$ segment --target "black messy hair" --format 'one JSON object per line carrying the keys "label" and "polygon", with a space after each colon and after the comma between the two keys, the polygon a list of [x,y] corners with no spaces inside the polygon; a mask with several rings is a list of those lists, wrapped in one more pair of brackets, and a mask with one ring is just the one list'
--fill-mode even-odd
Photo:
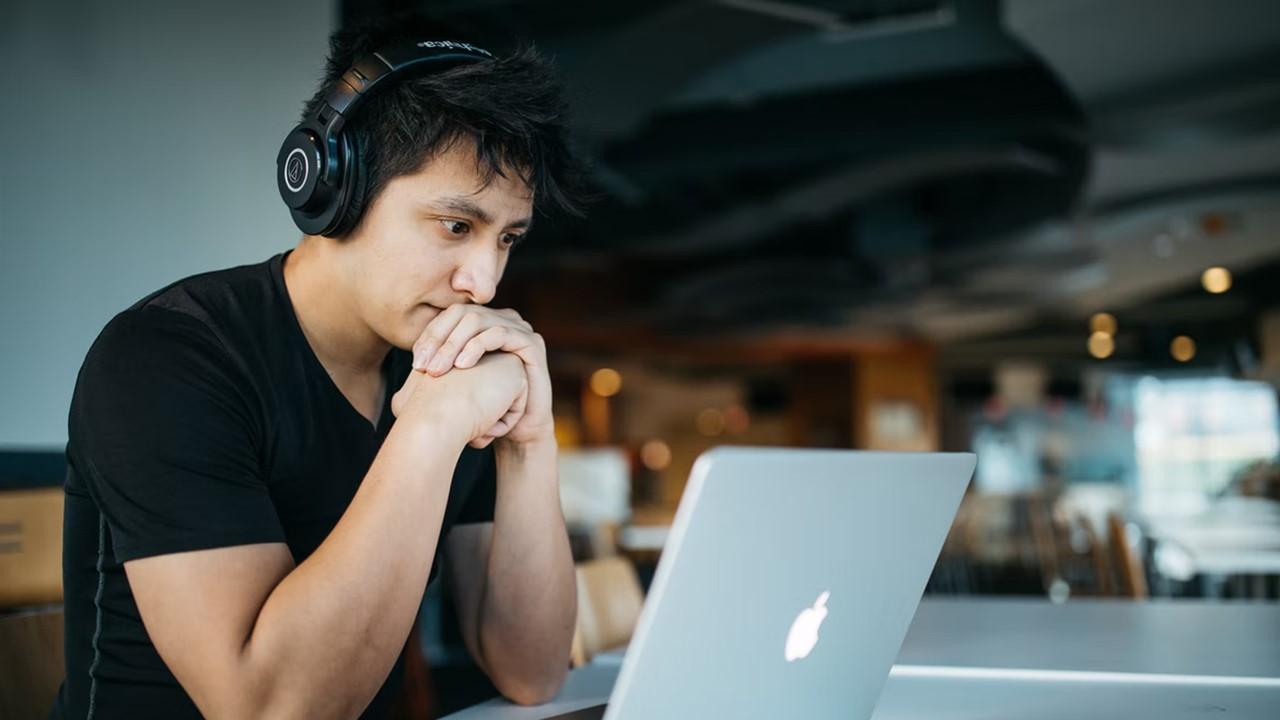
{"label": "black messy hair", "polygon": [[[533,193],[534,207],[541,212],[553,211],[581,216],[583,169],[569,146],[566,103],[550,62],[532,46],[524,45],[508,53],[492,48],[497,59],[463,65],[441,72],[398,79],[392,86],[375,90],[343,127],[359,149],[363,187],[356,188],[350,211],[361,216],[391,179],[418,171],[427,162],[459,142],[473,142],[483,183],[514,173]],[[330,36],[330,51],[319,90],[305,105],[304,117],[316,110],[328,88],[358,59],[387,45],[424,40],[461,40],[485,47],[483,43],[459,36],[420,16],[399,14],[339,30]]]}

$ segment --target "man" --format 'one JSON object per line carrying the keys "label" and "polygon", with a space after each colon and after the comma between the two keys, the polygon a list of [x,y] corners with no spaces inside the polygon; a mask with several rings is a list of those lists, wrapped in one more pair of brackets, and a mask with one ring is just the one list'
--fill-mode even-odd
{"label": "man", "polygon": [[[400,675],[400,657],[429,579],[446,567],[465,645],[502,694],[519,703],[541,703],[556,693],[566,674],[576,608],[573,568],[559,503],[550,388],[543,341],[514,311],[487,309],[511,253],[531,224],[535,202],[572,208],[561,98],[546,63],[530,50],[401,79],[373,92],[346,124],[345,133],[362,152],[351,230],[332,237],[306,234],[296,248],[261,263],[191,277],[153,293],[111,320],[90,349],[78,378],[70,412],[64,560],[67,674],[53,713],[63,718],[339,718],[384,716]],[[324,82],[307,113],[352,63],[386,44],[421,37],[414,25],[399,22],[334,34]]]}

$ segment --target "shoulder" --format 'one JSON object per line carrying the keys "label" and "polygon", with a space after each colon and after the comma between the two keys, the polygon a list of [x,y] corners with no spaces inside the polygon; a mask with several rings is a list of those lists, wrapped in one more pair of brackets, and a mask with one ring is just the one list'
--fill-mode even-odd
{"label": "shoulder", "polygon": [[109,370],[115,366],[123,370],[135,369],[138,362],[147,358],[164,359],[177,363],[188,357],[210,357],[211,352],[220,352],[219,342],[208,324],[193,316],[157,306],[136,306],[118,314],[109,321],[92,344],[86,356],[82,370]]}
{"label": "shoulder", "polygon": [[110,320],[89,348],[81,372],[100,370],[124,371],[152,368],[163,372],[167,363],[175,369],[185,363],[206,371],[210,369],[233,370],[239,357],[278,333],[278,299],[270,266],[279,256],[264,262],[198,274],[181,279],[149,294]]}
{"label": "shoulder", "polygon": [[88,350],[77,377],[73,401],[87,393],[100,394],[125,391],[151,394],[172,390],[175,384],[210,385],[223,381],[234,382],[238,379],[236,364],[209,326],[195,318],[175,311],[153,307],[122,311],[109,321]]}
{"label": "shoulder", "polygon": [[281,258],[277,255],[266,261],[207,272],[185,277],[147,295],[130,307],[126,312],[153,309],[169,310],[196,319],[212,329],[233,320],[245,321],[253,317],[245,312],[249,309],[261,309],[274,305],[278,300],[274,270]]}
{"label": "shoulder", "polygon": [[161,408],[196,415],[201,408],[232,410],[240,417],[246,416],[253,405],[246,392],[251,384],[242,367],[209,324],[194,316],[158,306],[142,306],[121,312],[108,322],[89,349],[77,375],[71,401],[70,432],[74,435],[77,427],[90,420],[95,427],[104,422],[127,425],[135,419],[152,415]]}

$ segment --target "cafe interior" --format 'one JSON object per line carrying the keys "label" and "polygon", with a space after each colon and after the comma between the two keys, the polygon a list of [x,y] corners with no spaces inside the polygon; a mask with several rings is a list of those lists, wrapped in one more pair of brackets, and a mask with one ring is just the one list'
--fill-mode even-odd
{"label": "cafe interior", "polygon": [[[553,57],[569,94],[575,144],[590,165],[592,198],[585,218],[545,217],[517,251],[493,305],[516,308],[546,338],[554,390],[561,502],[577,572],[578,616],[571,661],[574,672],[616,661],[637,628],[695,460],[720,445],[977,454],[977,467],[931,573],[899,664],[1011,667],[991,646],[1024,643],[1018,667],[1030,672],[1160,675],[1171,693],[1205,676],[1224,688],[1237,680],[1265,698],[1215,701],[1233,717],[1280,715],[1280,186],[1280,23],[1270,0],[742,0],[573,3],[526,0],[289,0],[289,13],[234,1],[185,14],[153,7],[159,23],[182,24],[206,13],[253,57],[273,58],[272,34],[287,27],[298,54],[252,91],[223,80],[217,103],[269,108],[271,122],[206,123],[211,145],[226,147],[259,130],[258,167],[211,166],[246,181],[214,207],[167,203],[160,226],[218,217],[243,200],[242,245],[175,250],[161,229],[122,245],[123,259],[95,247],[63,266],[68,243],[85,244],[73,219],[53,221],[38,250],[26,246],[42,201],[17,185],[48,151],[16,147],[0,206],[4,285],[6,341],[4,430],[0,442],[0,717],[43,717],[61,678],[61,514],[68,385],[97,329],[130,300],[180,275],[260,259],[297,241],[271,187],[270,146],[313,80],[327,31],[385,13],[414,9],[501,47],[529,40]],[[445,580],[429,586],[410,647],[414,717],[444,717],[497,696],[462,644]],[[54,66],[60,79],[144,70],[143,84],[211,103],[178,76],[147,68],[176,45],[137,50],[122,18],[71,19],[77,3],[19,3],[17,26],[0,32],[6,58],[49,37],[95,37],[108,62]],[[1054,712],[1049,690],[1016,717],[1183,717],[1175,712]],[[51,292],[79,287],[92,312],[45,302],[30,276],[62,272]],[[30,98],[51,117],[65,111],[71,80]],[[164,173],[160,147],[138,147],[139,168]],[[103,151],[79,159],[99,181],[115,159]],[[311,5],[326,6],[298,28],[283,17]],[[149,270],[115,270],[154,252],[160,260]],[[1042,618],[1067,630],[1041,635]]]}

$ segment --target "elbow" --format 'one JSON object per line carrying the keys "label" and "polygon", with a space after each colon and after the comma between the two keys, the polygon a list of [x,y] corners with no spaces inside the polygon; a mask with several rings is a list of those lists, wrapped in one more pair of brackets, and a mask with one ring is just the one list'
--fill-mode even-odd
{"label": "elbow", "polygon": [[537,686],[525,684],[519,684],[502,689],[502,693],[505,698],[513,703],[523,706],[532,706],[545,704],[554,698],[560,686]]}
{"label": "elbow", "polygon": [[266,682],[260,682],[253,692],[247,692],[229,699],[234,705],[225,712],[207,715],[212,718],[225,718],[239,720],[253,718],[270,718],[282,720],[309,720],[321,717],[357,717],[373,698],[377,688],[372,691],[364,687],[329,683],[322,686],[297,676],[285,677],[269,675]]}
{"label": "elbow", "polygon": [[548,702],[555,697],[563,685],[568,673],[567,664],[563,669],[553,672],[543,673],[541,677],[514,678],[507,678],[500,681],[495,678],[495,685],[504,697],[513,703],[524,706],[539,705]]}

